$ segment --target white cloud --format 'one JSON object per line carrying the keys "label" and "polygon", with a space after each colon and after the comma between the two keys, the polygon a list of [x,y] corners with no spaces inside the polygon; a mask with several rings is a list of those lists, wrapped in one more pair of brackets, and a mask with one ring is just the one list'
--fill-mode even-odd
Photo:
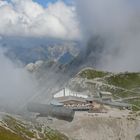
{"label": "white cloud", "polygon": [[32,1],[33,0],[12,0],[12,4],[4,1],[0,1],[0,16],[1,20],[0,25],[0,34],[4,35],[13,36],[25,36],[38,37],[42,36],[45,37],[49,37],[65,39],[78,39],[80,35],[78,25],[78,23],[75,10],[73,6],[69,6],[64,3],[61,1],[59,1],[53,4],[49,4],[47,8],[43,8],[42,6],[37,3]]}

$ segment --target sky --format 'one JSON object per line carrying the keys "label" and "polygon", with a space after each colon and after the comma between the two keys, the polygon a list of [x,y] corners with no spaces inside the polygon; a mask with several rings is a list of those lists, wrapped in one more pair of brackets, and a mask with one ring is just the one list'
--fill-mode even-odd
{"label": "sky", "polygon": [[58,0],[35,0],[33,1],[37,2],[45,7],[49,4],[47,3],[51,3],[49,2],[53,3],[57,1]]}
{"label": "sky", "polygon": [[[49,3],[53,3],[59,0],[33,0],[44,6],[45,8],[48,4]],[[61,0],[68,4],[71,4],[73,0]]]}
{"label": "sky", "polygon": [[[54,3],[58,1],[59,0],[32,0],[42,5],[43,7],[47,7],[49,3]],[[61,0],[67,4],[72,4],[73,2],[73,0]],[[7,0],[9,2],[12,0]]]}

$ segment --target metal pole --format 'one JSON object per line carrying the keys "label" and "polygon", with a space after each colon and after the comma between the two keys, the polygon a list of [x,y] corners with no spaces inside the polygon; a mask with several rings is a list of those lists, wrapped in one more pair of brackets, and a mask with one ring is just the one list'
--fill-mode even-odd
{"label": "metal pole", "polygon": [[64,89],[64,97],[65,95],[65,87]]}

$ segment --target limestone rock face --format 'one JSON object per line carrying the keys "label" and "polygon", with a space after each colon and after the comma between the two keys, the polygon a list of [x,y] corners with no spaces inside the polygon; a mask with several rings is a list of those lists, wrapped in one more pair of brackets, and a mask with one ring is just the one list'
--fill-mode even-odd
{"label": "limestone rock face", "polygon": [[42,66],[43,62],[44,61],[41,60],[37,61],[35,63],[31,63],[27,64],[25,68],[28,70],[26,71],[33,72],[37,70]]}

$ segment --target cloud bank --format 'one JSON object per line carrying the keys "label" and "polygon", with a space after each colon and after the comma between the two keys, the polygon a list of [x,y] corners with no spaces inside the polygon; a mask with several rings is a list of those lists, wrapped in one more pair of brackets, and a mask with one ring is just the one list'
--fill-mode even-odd
{"label": "cloud bank", "polygon": [[47,8],[42,7],[42,6],[37,3],[32,1],[33,0],[12,0],[12,2],[0,1],[0,15],[1,19],[0,26],[0,34],[3,35],[8,36],[12,36],[41,37],[55,38],[62,39],[68,39],[72,40],[74,39],[78,39],[80,35],[77,18],[76,16],[75,9],[73,6],[67,5],[63,2],[62,1],[58,1],[52,4],[50,3]]}
{"label": "cloud bank", "polygon": [[19,67],[14,63],[8,59],[4,56],[4,51],[0,49],[0,110],[2,109],[17,112],[15,111],[20,111],[21,108],[22,110],[24,106],[35,93],[35,89],[36,83],[34,79],[27,73],[27,71],[22,68]]}
{"label": "cloud bank", "polygon": [[[112,71],[140,71],[140,61],[139,63],[140,57],[139,53],[140,51],[140,13],[139,6],[140,2],[137,0],[132,1],[130,0],[76,0],[78,14],[80,18],[81,25],[83,34],[84,34],[84,39],[88,41],[89,40],[94,42],[91,43],[91,47],[96,48],[94,55],[98,60],[98,62],[97,67],[101,69]],[[100,46],[96,45],[96,40],[94,39],[98,36],[104,43]],[[93,60],[91,59],[91,61],[95,61]]]}

